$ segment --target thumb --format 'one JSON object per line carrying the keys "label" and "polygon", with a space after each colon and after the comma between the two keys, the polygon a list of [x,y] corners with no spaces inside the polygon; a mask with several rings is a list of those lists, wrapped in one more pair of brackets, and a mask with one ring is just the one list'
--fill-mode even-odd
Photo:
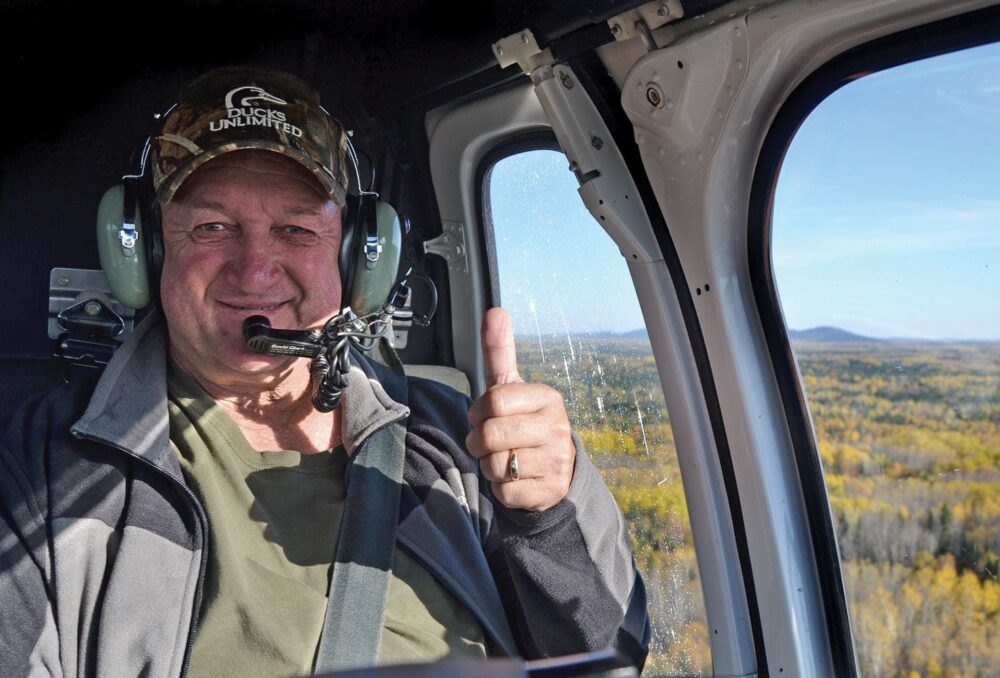
{"label": "thumb", "polygon": [[482,323],[481,337],[486,373],[486,388],[501,384],[516,383],[523,382],[517,370],[516,353],[512,323],[509,315],[503,308],[498,307],[487,310]]}

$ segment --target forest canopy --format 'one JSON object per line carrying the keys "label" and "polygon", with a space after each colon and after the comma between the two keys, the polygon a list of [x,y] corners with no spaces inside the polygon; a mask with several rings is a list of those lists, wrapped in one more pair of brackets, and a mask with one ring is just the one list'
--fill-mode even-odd
{"label": "forest canopy", "polygon": [[[1000,666],[1000,477],[1000,343],[957,344],[885,342],[825,343],[796,341],[793,346],[812,415],[837,535],[859,661],[864,676],[989,676]],[[528,338],[518,342],[519,366],[525,379],[546,382],[563,392],[575,429],[604,476],[630,524],[634,549],[649,590],[654,636],[647,672],[652,675],[695,673],[711,674],[711,658],[697,566],[674,442],[651,349],[646,338],[567,336]]]}

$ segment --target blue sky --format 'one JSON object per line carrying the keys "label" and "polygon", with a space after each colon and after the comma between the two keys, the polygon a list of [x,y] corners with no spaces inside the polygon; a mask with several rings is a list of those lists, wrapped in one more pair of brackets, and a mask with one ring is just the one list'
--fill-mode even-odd
{"label": "blue sky", "polygon": [[[991,45],[911,64],[863,78],[833,93],[807,118],[792,143],[779,176],[774,209],[773,250],[779,292],[788,325],[797,330],[826,324],[877,337],[1000,339],[1000,48]],[[643,324],[624,262],[608,236],[594,222],[578,197],[576,183],[560,153],[537,152],[502,161],[493,171],[491,189],[503,301],[512,313],[518,334],[635,329]]]}
{"label": "blue sky", "polygon": [[577,193],[578,183],[567,167],[568,162],[562,152],[538,151],[509,158],[495,165],[491,178],[491,196],[501,289],[501,301],[513,318],[516,334],[606,331],[625,331],[643,326],[641,314],[625,261],[611,239],[587,211]]}
{"label": "blue sky", "polygon": [[892,337],[1000,339],[1000,48],[991,45],[906,65],[863,78],[833,93],[807,118],[793,141],[783,165],[776,194],[773,229],[773,251],[778,289],[789,326],[800,328],[830,324],[871,336]]}

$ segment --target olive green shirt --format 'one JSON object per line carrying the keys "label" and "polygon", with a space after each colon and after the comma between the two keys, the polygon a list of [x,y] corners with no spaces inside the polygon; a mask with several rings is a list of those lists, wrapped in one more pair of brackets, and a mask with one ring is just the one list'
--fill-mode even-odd
{"label": "olive green shirt", "polygon": [[[171,364],[169,383],[170,439],[175,447],[185,479],[203,504],[209,518],[208,560],[198,627],[190,663],[190,676],[292,676],[311,672],[326,609],[331,564],[336,547],[345,500],[344,475],[349,458],[343,447],[313,455],[289,451],[260,452],[252,448],[233,420],[185,373]],[[386,609],[378,662],[382,664],[428,661],[449,657],[486,657],[483,631],[472,615],[429,572],[397,547]]]}

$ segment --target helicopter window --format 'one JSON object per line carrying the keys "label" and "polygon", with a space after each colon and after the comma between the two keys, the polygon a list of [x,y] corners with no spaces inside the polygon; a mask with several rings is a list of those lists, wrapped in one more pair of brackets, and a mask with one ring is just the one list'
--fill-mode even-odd
{"label": "helicopter window", "polygon": [[785,155],[773,202],[772,245],[775,280],[812,418],[831,503],[858,657],[863,675],[991,675],[1000,663],[1000,404],[1000,164],[1000,45],[985,45],[896,67],[853,81],[830,95],[804,121]]}
{"label": "helicopter window", "polygon": [[596,223],[577,194],[577,184],[564,153],[550,150],[531,150],[502,158],[487,172],[484,212],[495,241],[501,303],[510,311],[515,326],[519,371],[526,380],[548,383],[562,393],[573,424],[629,521],[636,559],[647,586],[653,638],[646,670],[652,675],[711,674],[709,642],[699,575],[672,433],[650,344],[625,261],[610,237]]}

